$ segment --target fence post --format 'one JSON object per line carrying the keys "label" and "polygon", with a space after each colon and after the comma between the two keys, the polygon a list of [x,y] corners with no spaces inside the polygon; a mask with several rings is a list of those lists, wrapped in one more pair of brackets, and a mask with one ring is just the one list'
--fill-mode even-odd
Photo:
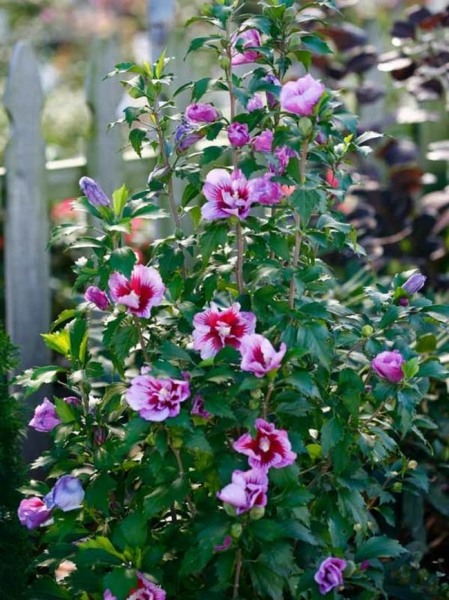
{"label": "fence post", "polygon": [[[22,369],[48,364],[50,360],[50,353],[39,335],[48,331],[50,323],[50,282],[49,255],[47,248],[49,224],[45,164],[45,146],[40,126],[43,97],[39,75],[39,65],[31,46],[25,42],[20,42],[14,47],[5,91],[4,104],[10,120],[10,137],[5,155],[6,176],[5,181],[6,197],[5,246],[6,327],[9,335],[20,351],[20,365]],[[35,458],[47,445],[44,435],[29,430],[27,442],[24,446],[24,455],[27,462]],[[40,399],[35,396],[34,402]]]}
{"label": "fence post", "polygon": [[39,334],[48,331],[50,319],[49,255],[47,249],[49,225],[45,163],[45,146],[40,126],[43,97],[39,75],[39,65],[31,46],[25,42],[19,42],[13,52],[5,91],[4,104],[10,119],[10,137],[5,155],[6,177],[5,269],[6,289],[6,318],[7,330],[15,344],[20,347],[22,368],[48,363],[49,354]]}
{"label": "fence post", "polygon": [[117,54],[117,40],[111,39],[96,39],[92,48],[92,56],[89,64],[86,85],[87,102],[92,112],[92,133],[87,145],[86,151],[88,170],[88,174],[96,180],[108,195],[115,189],[121,186],[123,182],[124,172],[122,153],[123,142],[119,127],[108,128],[109,124],[117,120],[117,109],[120,103],[122,96],[121,86],[117,78],[104,79],[108,72],[112,71],[118,61]]}

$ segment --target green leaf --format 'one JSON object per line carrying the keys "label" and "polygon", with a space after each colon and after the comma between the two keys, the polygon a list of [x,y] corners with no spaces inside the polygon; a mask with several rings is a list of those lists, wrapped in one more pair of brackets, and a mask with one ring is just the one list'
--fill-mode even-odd
{"label": "green leaf", "polygon": [[67,328],[59,331],[55,333],[41,334],[47,347],[67,357],[70,355],[70,333]]}
{"label": "green leaf", "polygon": [[71,423],[76,422],[78,418],[78,414],[75,407],[69,404],[62,399],[54,397],[54,399],[56,410],[57,415],[63,424],[67,424]]}
{"label": "green leaf", "polygon": [[164,359],[169,360],[179,360],[191,363],[192,359],[190,355],[183,349],[177,345],[167,340],[162,343],[160,351]]}
{"label": "green leaf", "polygon": [[305,35],[301,37],[301,41],[304,46],[313,52],[317,54],[332,54],[333,52],[326,42],[319,37],[315,35]]}
{"label": "green leaf", "polygon": [[317,323],[313,323],[309,324],[304,324],[298,328],[297,344],[307,349],[311,355],[319,361],[324,367],[329,368],[332,356],[332,348],[330,334],[326,327]]}
{"label": "green leaf", "polygon": [[322,197],[318,190],[301,187],[296,189],[290,197],[290,200],[292,204],[298,212],[301,218],[301,227],[306,227],[312,214],[317,210],[321,203]]}
{"label": "green leaf", "polygon": [[119,189],[114,190],[112,194],[112,203],[113,211],[116,216],[121,216],[123,210],[127,202],[129,196],[129,192],[126,186],[122,185]]}
{"label": "green leaf", "polygon": [[337,418],[334,417],[327,421],[324,425],[321,431],[321,444],[325,455],[328,455],[330,450],[343,438],[344,432],[343,426]]}
{"label": "green leaf", "polygon": [[437,339],[435,335],[430,333],[428,333],[419,337],[416,344],[416,351],[420,353],[424,353],[433,352],[436,350],[437,343]]}
{"label": "green leaf", "polygon": [[248,568],[254,590],[258,597],[264,598],[268,596],[274,600],[278,600],[284,597],[283,593],[284,583],[284,578],[279,575],[267,567],[264,563],[252,562]]}
{"label": "green leaf", "polygon": [[25,397],[26,397],[35,392],[43,385],[55,381],[57,377],[58,373],[62,373],[67,370],[59,366],[48,365],[44,367],[39,367],[35,369],[27,369],[26,371],[15,378],[15,383],[21,386],[26,386]]}
{"label": "green leaf", "polygon": [[119,248],[111,252],[109,259],[109,265],[112,271],[117,271],[122,274],[129,278],[133,269],[137,259],[134,251],[129,247],[122,247],[124,248]]}
{"label": "green leaf", "polygon": [[358,562],[375,558],[389,558],[396,557],[407,551],[397,540],[391,539],[385,536],[371,537],[362,544],[357,551],[355,557],[356,561]]}
{"label": "green leaf", "polygon": [[145,516],[138,512],[134,512],[126,517],[119,525],[119,530],[129,546],[133,548],[144,548],[147,538],[147,520]]}
{"label": "green leaf", "polygon": [[110,539],[105,536],[97,536],[97,537],[78,542],[78,546],[83,549],[99,549],[103,550],[111,555],[124,560],[123,554],[116,550],[112,543]]}
{"label": "green leaf", "polygon": [[296,371],[286,379],[286,382],[296,388],[300,393],[312,398],[319,398],[320,394],[319,390],[313,378],[309,372],[305,371]]}
{"label": "green leaf", "polygon": [[338,383],[338,389],[345,406],[354,419],[358,419],[361,400],[361,395],[364,390],[364,383],[358,374],[351,369],[343,369],[340,373]]}
{"label": "green leaf", "polygon": [[400,310],[399,312],[399,307],[395,306],[392,306],[388,308],[388,309],[384,314],[381,319],[379,323],[379,328],[384,328],[390,325],[394,322],[396,321],[399,316]]}
{"label": "green leaf", "polygon": [[126,600],[128,597],[131,590],[137,588],[137,580],[136,571],[133,569],[128,569],[124,567],[115,569],[103,578],[103,583],[104,589],[109,589],[118,600]]}
{"label": "green leaf", "polygon": [[418,377],[429,377],[443,380],[449,378],[449,372],[439,361],[435,360],[431,360],[422,364],[418,372]]}
{"label": "green leaf", "polygon": [[412,378],[418,373],[419,369],[419,357],[415,357],[410,359],[402,364],[402,369],[404,374],[408,379]]}
{"label": "green leaf", "polygon": [[212,253],[220,246],[225,246],[228,239],[229,229],[227,223],[215,222],[209,225],[202,235],[199,243],[202,255],[203,263],[207,263]]}
{"label": "green leaf", "polygon": [[91,506],[97,510],[101,511],[105,516],[109,516],[109,505],[111,492],[116,489],[117,485],[116,481],[107,473],[102,473],[90,483],[86,490],[85,500],[87,505]]}

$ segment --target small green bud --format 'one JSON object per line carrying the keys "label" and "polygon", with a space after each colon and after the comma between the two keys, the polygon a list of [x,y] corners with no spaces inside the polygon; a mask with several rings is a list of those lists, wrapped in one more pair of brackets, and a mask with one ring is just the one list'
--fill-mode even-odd
{"label": "small green bud", "polygon": [[175,449],[179,449],[183,446],[183,442],[182,438],[176,437],[171,439],[171,446]]}
{"label": "small green bud", "polygon": [[396,493],[402,492],[403,486],[402,482],[395,482],[392,486],[392,491]]}
{"label": "small green bud", "polygon": [[349,577],[355,572],[356,568],[356,566],[354,562],[350,560],[349,559],[346,563],[346,568],[344,569],[344,573],[345,577]]}
{"label": "small green bud", "polygon": [[417,468],[418,464],[416,460],[410,460],[407,465],[407,468],[411,470],[415,470]]}
{"label": "small green bud", "polygon": [[228,56],[223,55],[219,57],[218,61],[220,68],[226,71],[230,66],[230,60]]}
{"label": "small green bud", "polygon": [[237,539],[241,536],[243,529],[242,525],[239,523],[234,523],[231,527],[230,533],[233,538],[236,539]]}
{"label": "small green bud", "polygon": [[360,523],[355,523],[353,527],[354,531],[359,532],[362,530],[362,527]]}
{"label": "small green bud", "polygon": [[255,410],[259,409],[260,405],[260,403],[259,399],[255,398],[251,398],[249,403],[249,407],[251,410]]}
{"label": "small green bud", "polygon": [[184,238],[184,233],[181,229],[177,228],[176,230],[175,228],[175,235],[176,239],[180,240]]}
{"label": "small green bud", "polygon": [[263,507],[253,507],[250,512],[250,518],[253,520],[258,520],[264,517],[265,513],[265,508]]}
{"label": "small green bud", "polygon": [[362,335],[365,337],[370,337],[372,336],[374,332],[374,328],[370,325],[366,325],[362,327]]}
{"label": "small green bud", "polygon": [[235,517],[236,515],[236,508],[233,506],[227,503],[223,503],[223,507],[226,513],[230,516]]}
{"label": "small green bud", "polygon": [[307,117],[303,117],[299,120],[298,127],[298,128],[303,137],[309,137],[311,134],[313,130],[313,125],[312,121],[308,118]]}

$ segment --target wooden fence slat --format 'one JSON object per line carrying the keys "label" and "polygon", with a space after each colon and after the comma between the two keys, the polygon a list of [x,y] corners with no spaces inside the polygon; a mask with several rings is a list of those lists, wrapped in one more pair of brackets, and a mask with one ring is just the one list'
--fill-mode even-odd
{"label": "wooden fence slat", "polygon": [[112,70],[118,62],[117,49],[117,41],[112,38],[95,40],[92,49],[92,57],[89,64],[86,87],[87,101],[92,112],[92,134],[87,147],[87,160],[88,174],[100,184],[106,194],[110,195],[112,191],[122,185],[124,172],[122,154],[123,141],[119,127],[108,128],[109,124],[117,120],[117,108],[122,97],[122,89],[118,78],[103,79]]}
{"label": "wooden fence slat", "polygon": [[10,137],[5,155],[6,175],[5,185],[7,198],[5,232],[6,323],[8,332],[14,343],[20,347],[22,368],[27,368],[49,362],[49,352],[44,345],[40,334],[47,331],[50,323],[49,258],[46,248],[48,240],[48,210],[45,167],[45,146],[40,127],[43,96],[39,75],[39,65],[31,46],[25,42],[19,42],[13,51],[4,99],[4,104],[10,119]]}

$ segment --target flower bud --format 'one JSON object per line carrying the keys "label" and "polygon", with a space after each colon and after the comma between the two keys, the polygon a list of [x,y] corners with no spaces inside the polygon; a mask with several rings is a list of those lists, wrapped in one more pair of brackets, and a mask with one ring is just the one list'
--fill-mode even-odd
{"label": "flower bud", "polygon": [[111,203],[108,197],[99,185],[99,184],[92,179],[88,177],[82,177],[79,182],[80,187],[82,192],[87,198],[90,204],[95,207],[104,206],[110,206]]}
{"label": "flower bud", "polygon": [[344,576],[346,577],[350,577],[356,570],[356,566],[354,562],[350,560],[349,560],[347,561],[346,562],[346,567],[344,571]]}
{"label": "flower bud", "polygon": [[256,506],[251,509],[249,515],[250,513],[250,518],[253,520],[258,520],[264,517],[265,513],[265,508]]}
{"label": "flower bud", "polygon": [[105,311],[109,305],[109,301],[108,297],[104,291],[95,286],[91,286],[87,288],[84,296],[86,301],[92,303],[100,310]]}
{"label": "flower bud", "polygon": [[372,336],[374,332],[374,328],[370,325],[366,325],[362,327],[362,335],[365,337],[370,337]]}
{"label": "flower bud", "polygon": [[307,117],[303,117],[299,120],[298,127],[298,128],[303,137],[307,137],[312,133],[313,129],[313,125],[312,121],[308,118]]}
{"label": "flower bud", "polygon": [[392,486],[392,491],[396,493],[402,492],[403,486],[402,482],[395,482]]}
{"label": "flower bud", "polygon": [[416,460],[410,460],[407,464],[407,468],[411,470],[415,470],[417,468],[418,464]]}
{"label": "flower bud", "polygon": [[[233,538],[236,539],[240,538],[241,534],[242,534],[243,528],[241,524],[239,523],[234,523],[231,527],[230,533]],[[251,509],[254,510],[256,509]]]}

